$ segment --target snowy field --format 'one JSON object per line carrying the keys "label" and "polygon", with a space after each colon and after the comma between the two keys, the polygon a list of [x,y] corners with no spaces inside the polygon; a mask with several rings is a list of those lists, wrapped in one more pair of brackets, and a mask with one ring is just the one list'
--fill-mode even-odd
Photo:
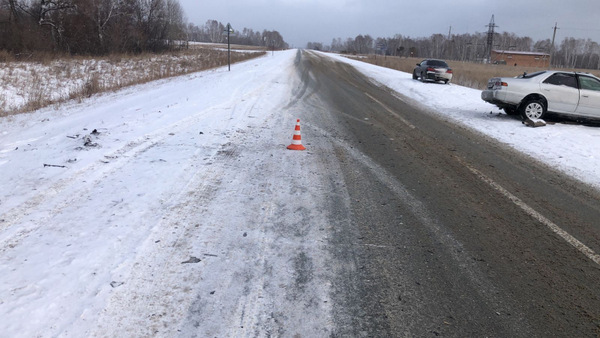
{"label": "snowy field", "polygon": [[[104,59],[79,57],[61,59],[43,62],[0,62],[0,117],[15,111],[23,111],[33,106],[37,108],[45,106],[49,103],[65,101],[71,98],[79,99],[86,98],[101,91],[117,89],[133,84],[145,83],[149,81],[211,68],[224,64],[227,60],[227,48],[222,45],[195,45],[195,48],[170,54],[156,55],[152,54],[133,56],[112,56]],[[247,59],[263,50],[238,48],[232,51],[232,60]]]}
{"label": "snowy field", "polygon": [[[233,65],[231,73],[224,68],[158,81],[32,113],[0,118],[0,247],[0,337],[169,336],[246,336],[271,334],[282,321],[289,328],[285,335],[321,336],[331,331],[330,284],[332,273],[326,247],[330,215],[319,206],[326,205],[326,195],[334,193],[321,177],[335,174],[337,167],[326,159],[315,160],[314,152],[331,152],[330,141],[316,134],[320,128],[303,119],[301,106],[290,102],[299,82],[294,66],[295,49]],[[480,91],[453,85],[425,84],[411,79],[411,75],[329,54],[329,56],[351,64],[377,82],[396,90],[403,98],[526,153],[581,180],[600,188],[600,128],[562,124],[530,129],[480,99]],[[303,140],[308,152],[288,151],[296,118],[302,119]],[[306,270],[317,271],[316,275],[304,276]]]}

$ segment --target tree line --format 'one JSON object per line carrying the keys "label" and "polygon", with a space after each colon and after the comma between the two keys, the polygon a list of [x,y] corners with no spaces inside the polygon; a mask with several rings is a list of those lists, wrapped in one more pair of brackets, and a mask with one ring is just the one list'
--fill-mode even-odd
{"label": "tree line", "polygon": [[[413,38],[399,34],[389,38],[374,38],[369,35],[361,35],[343,40],[339,38],[334,38],[329,46],[318,42],[311,42],[307,44],[307,49],[312,49],[345,53],[372,54],[378,54],[407,57],[430,58],[436,58],[460,61],[485,62],[488,56],[488,49],[487,45],[488,37],[487,33],[476,33],[472,34],[449,35],[434,34],[426,38]],[[600,69],[600,45],[590,39],[577,39],[570,37],[565,38],[553,47],[550,39],[535,41],[529,37],[520,37],[512,33],[494,33],[493,49],[498,50],[548,53],[552,55],[552,67],[567,68]]]}
{"label": "tree line", "polygon": [[103,54],[115,52],[130,52],[157,51],[167,48],[176,41],[184,38],[184,14],[178,0],[0,0],[0,48],[13,52],[42,51],[65,52],[75,54]]}
{"label": "tree line", "polygon": [[[285,49],[289,47],[279,32],[275,30],[271,31],[267,30],[260,32],[247,28],[244,28],[240,30],[234,29],[234,33],[230,35],[231,43],[243,45],[256,46],[264,46],[268,48]],[[189,23],[187,27],[188,37],[190,41],[218,43],[226,43],[227,35],[222,33],[226,30],[226,25],[216,20],[208,20],[203,26],[197,26]]]}
{"label": "tree line", "polygon": [[[84,55],[101,55],[113,53],[128,53],[157,52],[178,47],[186,41],[213,42],[223,42],[226,38],[224,24],[211,19],[201,27],[186,23],[183,10],[178,0],[0,0],[0,49],[16,54],[38,51],[57,52]],[[277,48],[288,48],[282,36],[276,31],[264,31],[260,33],[245,28],[232,36],[232,42],[236,43]]]}

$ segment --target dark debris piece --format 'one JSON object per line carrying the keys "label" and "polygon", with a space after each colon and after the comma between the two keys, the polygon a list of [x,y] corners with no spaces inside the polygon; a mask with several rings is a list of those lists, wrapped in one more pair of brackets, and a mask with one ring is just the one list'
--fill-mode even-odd
{"label": "dark debris piece", "polygon": [[198,263],[202,260],[196,257],[192,256],[186,261],[180,263],[182,264],[193,263]]}
{"label": "dark debris piece", "polygon": [[124,284],[124,282],[121,282],[113,281],[109,284],[112,285],[110,286],[114,288],[120,286]]}

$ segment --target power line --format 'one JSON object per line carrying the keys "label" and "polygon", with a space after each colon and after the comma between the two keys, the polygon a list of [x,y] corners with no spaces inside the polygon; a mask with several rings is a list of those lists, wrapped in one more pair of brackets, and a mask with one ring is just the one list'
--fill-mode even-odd
{"label": "power line", "polygon": [[563,27],[561,28],[567,30],[571,30],[588,31],[600,31],[600,29],[586,28],[581,28],[567,27]]}
{"label": "power line", "polygon": [[494,19],[494,15],[492,15],[490,23],[485,27],[488,27],[487,42],[487,48],[488,62],[491,62],[491,56],[493,45],[493,40],[496,26],[497,27],[499,26],[495,25]]}

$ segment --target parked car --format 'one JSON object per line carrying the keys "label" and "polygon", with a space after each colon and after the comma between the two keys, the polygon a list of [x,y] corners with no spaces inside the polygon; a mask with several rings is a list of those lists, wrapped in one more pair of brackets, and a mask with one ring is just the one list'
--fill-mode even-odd
{"label": "parked car", "polygon": [[481,98],[485,101],[493,104],[504,110],[508,115],[521,114],[524,118],[535,119],[541,119],[549,112],[566,115],[593,118],[600,118],[600,79],[590,74],[585,73],[562,71],[541,71],[533,73],[521,75],[515,78],[491,78],[488,82],[487,89],[482,91]]}
{"label": "parked car", "polygon": [[453,73],[452,70],[445,61],[432,59],[427,59],[416,65],[412,76],[416,81],[419,77],[421,81],[431,80],[436,81],[444,81],[446,84],[451,81]]}

